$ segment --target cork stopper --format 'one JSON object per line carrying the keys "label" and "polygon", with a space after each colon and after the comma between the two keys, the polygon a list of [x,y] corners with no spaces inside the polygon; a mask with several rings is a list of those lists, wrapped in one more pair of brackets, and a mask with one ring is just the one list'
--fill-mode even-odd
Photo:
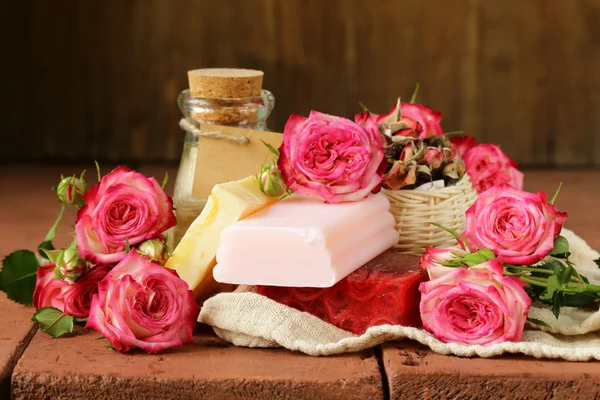
{"label": "cork stopper", "polygon": [[261,92],[264,73],[258,70],[222,68],[207,68],[188,71],[188,78],[191,95],[197,97],[226,98],[242,98],[260,96]]}

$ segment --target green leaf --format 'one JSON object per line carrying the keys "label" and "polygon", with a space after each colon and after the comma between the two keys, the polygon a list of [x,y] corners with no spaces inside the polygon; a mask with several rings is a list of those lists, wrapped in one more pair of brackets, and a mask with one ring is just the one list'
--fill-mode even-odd
{"label": "green leaf", "polygon": [[411,105],[412,104],[416,103],[420,87],[420,85],[421,84],[417,83],[410,100]]}
{"label": "green leaf", "polygon": [[38,322],[40,329],[54,338],[57,338],[67,333],[71,333],[74,325],[74,317],[66,314],[53,307],[43,307],[36,311],[31,320]]}
{"label": "green leaf", "polygon": [[278,158],[279,158],[280,154],[280,152],[270,144],[261,139],[261,142],[268,148],[270,152]]}
{"label": "green leaf", "polygon": [[561,298],[560,293],[555,293],[555,294],[553,298],[553,304],[552,311],[556,319],[558,319],[560,313],[560,309],[562,305],[562,301]]}
{"label": "green leaf", "polygon": [[599,258],[595,260],[594,259],[594,263],[600,268],[600,258]]}
{"label": "green leaf", "polygon": [[570,254],[569,251],[569,245],[568,241],[565,237],[561,236],[557,236],[554,241],[554,246],[550,253],[550,255],[552,255],[556,257],[562,256],[565,254]]}
{"label": "green leaf", "polygon": [[63,217],[65,209],[65,205],[61,203],[61,208],[57,217],[57,218],[54,223],[51,227],[46,236],[44,240],[44,242],[48,241],[52,241],[55,238],[56,234],[56,230]]}
{"label": "green leaf", "polygon": [[553,205],[556,200],[562,187],[562,182],[560,182],[558,187],[554,195],[550,201],[549,203]]}
{"label": "green leaf", "polygon": [[544,327],[551,328],[551,326],[543,321],[539,320],[540,319],[530,318],[528,316],[527,320],[528,322]]}
{"label": "green leaf", "polygon": [[125,252],[127,255],[130,251],[131,250],[128,238],[127,236],[125,239]]}
{"label": "green leaf", "polygon": [[55,249],[51,240],[44,240],[38,247],[38,251],[39,255],[45,258],[48,258],[51,262],[55,262],[48,257],[48,252],[51,251],[55,250]]}
{"label": "green leaf", "polygon": [[569,294],[565,294],[562,302],[562,306],[577,307],[582,307],[591,304],[597,300],[598,300],[597,294],[584,292],[584,293]]}
{"label": "green leaf", "polygon": [[361,102],[359,102],[359,106],[364,110],[362,111],[369,111],[369,109]]}
{"label": "green leaf", "polygon": [[8,298],[21,304],[32,304],[32,299],[36,281],[37,270],[39,266],[38,260],[33,252],[28,250],[19,250],[12,253],[5,258],[2,263],[3,267],[0,271],[0,288],[7,294]]}
{"label": "green leaf", "polygon": [[46,258],[52,263],[56,263],[57,260],[62,250],[42,250],[43,254],[41,255]]}
{"label": "green leaf", "polygon": [[97,172],[98,182],[100,182],[102,177],[101,174],[100,167],[97,161],[95,159],[94,161],[96,168]]}
{"label": "green leaf", "polygon": [[162,183],[161,188],[164,189],[168,181],[169,175],[168,177],[168,172],[165,172],[165,175]]}

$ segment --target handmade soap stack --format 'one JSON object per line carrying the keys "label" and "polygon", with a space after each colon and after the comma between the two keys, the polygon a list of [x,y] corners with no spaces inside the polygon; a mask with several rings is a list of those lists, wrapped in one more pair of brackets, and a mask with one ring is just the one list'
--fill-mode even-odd
{"label": "handmade soap stack", "polygon": [[296,288],[269,286],[258,286],[258,292],[278,302],[313,315],[342,329],[358,334],[364,333],[369,327],[385,324],[422,327],[418,305],[420,300],[419,285],[427,276],[418,270],[419,257],[412,255],[404,255],[394,250],[388,250],[349,275],[330,288]]}
{"label": "handmade soap stack", "polygon": [[200,303],[215,293],[232,289],[234,284],[257,285],[259,293],[288,306],[310,313],[340,328],[355,333],[361,333],[371,326],[386,324],[420,326],[418,285],[426,278],[418,269],[418,258],[402,255],[389,249],[398,241],[393,217],[389,211],[389,201],[381,194],[372,194],[360,201],[335,204],[327,204],[320,200],[295,194],[281,200],[265,195],[261,190],[256,177],[252,176],[242,180],[215,185],[205,208],[186,233],[166,265],[174,269],[189,285]]}

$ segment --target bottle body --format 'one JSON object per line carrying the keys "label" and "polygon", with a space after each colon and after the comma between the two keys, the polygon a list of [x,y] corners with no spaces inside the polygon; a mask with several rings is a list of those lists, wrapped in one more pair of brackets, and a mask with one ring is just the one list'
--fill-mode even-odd
{"label": "bottle body", "polygon": [[[189,90],[185,90],[178,96],[178,104],[186,120],[198,128],[204,124],[224,125],[256,130],[267,130],[266,121],[274,107],[275,100],[272,94],[266,90],[262,90],[261,95],[255,97],[231,99],[202,98],[192,96]],[[175,183],[174,198],[175,213],[177,218],[177,224],[170,236],[169,244],[171,249],[175,247],[196,217],[200,214],[206,203],[207,198],[198,198],[193,196],[193,188],[195,179],[199,140],[197,135],[190,131],[185,131],[184,145]]]}

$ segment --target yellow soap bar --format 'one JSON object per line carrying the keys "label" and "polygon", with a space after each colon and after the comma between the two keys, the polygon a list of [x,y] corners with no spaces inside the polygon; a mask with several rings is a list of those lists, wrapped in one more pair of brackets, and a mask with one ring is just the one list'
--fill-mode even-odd
{"label": "yellow soap bar", "polygon": [[202,212],[191,225],[167,262],[166,267],[176,270],[180,278],[187,282],[197,299],[201,302],[212,294],[225,289],[214,280],[212,271],[216,263],[216,253],[219,246],[221,233],[226,227],[277,201],[278,198],[265,195],[261,190],[255,175],[240,180],[219,184],[213,187],[211,194]]}

